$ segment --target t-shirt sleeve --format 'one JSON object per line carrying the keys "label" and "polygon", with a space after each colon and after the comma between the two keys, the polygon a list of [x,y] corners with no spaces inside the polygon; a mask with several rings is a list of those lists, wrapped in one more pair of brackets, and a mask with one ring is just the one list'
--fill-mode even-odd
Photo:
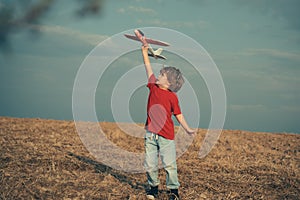
{"label": "t-shirt sleeve", "polygon": [[181,114],[181,111],[178,99],[176,95],[175,95],[172,101],[172,109],[173,115],[176,115]]}
{"label": "t-shirt sleeve", "polygon": [[154,86],[156,82],[156,78],[154,74],[153,74],[149,77],[147,87],[150,89]]}

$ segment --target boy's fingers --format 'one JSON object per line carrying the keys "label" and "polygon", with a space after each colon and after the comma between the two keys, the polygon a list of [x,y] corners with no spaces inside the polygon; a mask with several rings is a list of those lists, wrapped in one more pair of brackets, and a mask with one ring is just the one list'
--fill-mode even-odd
{"label": "boy's fingers", "polygon": [[197,130],[192,130],[188,132],[189,134],[194,136],[195,135],[196,135]]}

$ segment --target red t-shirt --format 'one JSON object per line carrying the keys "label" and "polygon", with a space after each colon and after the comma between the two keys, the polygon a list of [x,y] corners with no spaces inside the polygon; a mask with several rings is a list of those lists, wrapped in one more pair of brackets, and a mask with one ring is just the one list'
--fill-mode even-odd
{"label": "red t-shirt", "polygon": [[149,78],[147,86],[150,91],[148,99],[147,112],[147,119],[145,127],[148,131],[155,133],[167,139],[174,140],[174,124],[172,118],[172,114],[176,115],[181,114],[181,110],[179,104],[177,95],[173,92],[169,90],[165,90],[160,88],[157,84],[155,84],[156,80],[155,76],[153,75]]}

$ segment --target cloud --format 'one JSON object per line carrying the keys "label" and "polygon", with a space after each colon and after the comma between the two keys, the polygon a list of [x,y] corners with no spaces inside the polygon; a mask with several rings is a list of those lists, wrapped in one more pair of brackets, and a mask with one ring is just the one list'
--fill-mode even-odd
{"label": "cloud", "polygon": [[234,111],[250,111],[248,110],[255,111],[260,111],[268,109],[265,107],[267,106],[265,106],[261,104],[253,105],[240,105],[234,104],[236,105],[232,104],[234,105],[229,105],[229,108]]}
{"label": "cloud", "polygon": [[136,22],[139,24],[141,24],[149,26],[165,27],[174,28],[191,28],[195,29],[196,28],[203,28],[207,27],[208,23],[208,22],[200,20],[195,22],[193,21],[164,21],[159,19],[155,19],[145,20],[140,19]]}
{"label": "cloud", "polygon": [[96,34],[92,34],[86,33],[68,28],[63,27],[61,26],[57,26],[35,25],[29,25],[31,29],[38,31],[42,33],[56,34],[65,36],[73,38],[73,39],[78,41],[79,40],[90,45],[96,45],[100,42],[103,41],[108,38],[108,36]]}
{"label": "cloud", "polygon": [[272,112],[270,111],[283,112],[300,112],[300,106],[298,105],[283,105],[275,107],[274,106],[268,107],[265,105],[260,104],[254,105],[240,105],[234,104],[236,105],[230,105],[229,108],[230,110],[235,111],[245,112],[254,111],[267,111]]}
{"label": "cloud", "polygon": [[128,14],[137,13],[141,13],[149,15],[153,15],[152,16],[157,14],[158,13],[154,10],[149,8],[139,7],[133,6],[129,6],[126,8],[120,8],[116,11],[119,13],[124,14],[130,13]]}
{"label": "cloud", "polygon": [[299,13],[300,1],[298,0],[287,0],[283,1],[265,0],[235,0],[236,5],[243,6],[250,9],[251,12],[258,12],[264,15],[270,16],[272,18],[277,21],[279,20],[283,20],[289,28],[293,29],[300,30],[300,11]]}
{"label": "cloud", "polygon": [[257,49],[248,49],[243,52],[237,53],[238,55],[245,56],[254,56],[261,55],[270,56],[275,58],[286,59],[291,60],[300,61],[300,52],[280,51],[282,50],[275,49],[259,48]]}
{"label": "cloud", "polygon": [[288,112],[300,112],[300,106],[295,105],[297,106],[286,105],[284,105],[280,107],[280,110]]}

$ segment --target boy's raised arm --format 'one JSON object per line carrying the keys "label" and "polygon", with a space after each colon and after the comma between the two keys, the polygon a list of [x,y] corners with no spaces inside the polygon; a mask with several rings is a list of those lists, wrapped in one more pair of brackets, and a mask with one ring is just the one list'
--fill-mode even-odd
{"label": "boy's raised arm", "polygon": [[153,73],[149,58],[148,53],[148,46],[142,46],[142,53],[145,67],[147,75],[148,80],[152,75]]}

